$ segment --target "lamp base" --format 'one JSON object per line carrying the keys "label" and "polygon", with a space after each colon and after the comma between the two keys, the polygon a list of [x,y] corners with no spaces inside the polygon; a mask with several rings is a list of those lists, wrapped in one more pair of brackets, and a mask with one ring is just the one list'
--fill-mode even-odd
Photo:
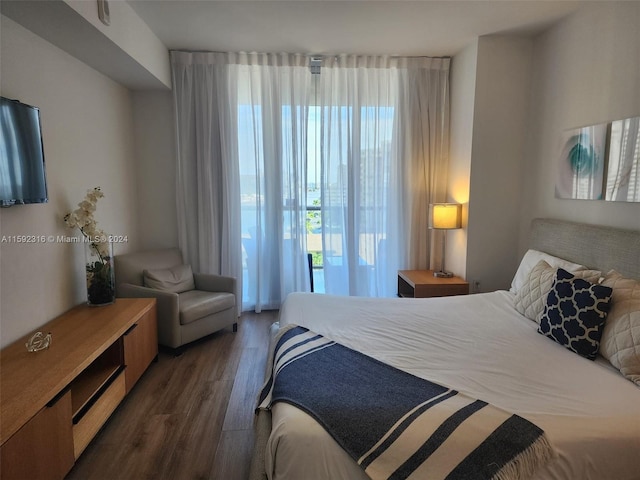
{"label": "lamp base", "polygon": [[433,273],[434,277],[443,278],[450,278],[454,276],[455,275],[451,272],[441,271],[434,271]]}

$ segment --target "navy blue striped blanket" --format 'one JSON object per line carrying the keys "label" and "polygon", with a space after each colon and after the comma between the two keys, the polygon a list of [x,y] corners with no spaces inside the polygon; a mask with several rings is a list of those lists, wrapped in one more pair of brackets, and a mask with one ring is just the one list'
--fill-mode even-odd
{"label": "navy blue striped blanket", "polygon": [[527,420],[486,403],[402,371],[301,327],[293,325],[282,328],[274,345],[272,373],[260,394],[258,409],[269,409],[275,402],[286,402],[310,414],[360,466],[371,479],[421,479],[506,480],[527,478],[554,456],[555,452],[541,429]]}

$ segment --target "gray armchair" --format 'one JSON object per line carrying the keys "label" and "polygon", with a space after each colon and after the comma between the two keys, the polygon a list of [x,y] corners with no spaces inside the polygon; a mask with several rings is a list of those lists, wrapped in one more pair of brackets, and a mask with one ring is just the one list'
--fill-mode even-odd
{"label": "gray armchair", "polygon": [[179,293],[151,288],[145,286],[143,272],[174,268],[183,265],[183,260],[180,250],[173,248],[137,253],[124,254],[115,256],[116,292],[118,297],[151,297],[157,299],[158,331],[158,340],[160,344],[176,349],[186,344],[229,326],[233,326],[233,332],[237,331],[237,315],[236,279],[231,277],[194,273],[191,289]]}

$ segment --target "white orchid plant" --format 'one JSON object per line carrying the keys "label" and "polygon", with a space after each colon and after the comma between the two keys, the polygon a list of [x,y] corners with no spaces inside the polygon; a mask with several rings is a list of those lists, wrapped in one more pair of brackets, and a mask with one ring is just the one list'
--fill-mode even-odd
{"label": "white orchid plant", "polygon": [[97,200],[105,196],[97,186],[92,190],[88,190],[85,199],[78,204],[78,208],[64,217],[65,224],[71,228],[78,228],[88,244],[93,257],[95,253],[99,259],[87,259],[86,269],[88,304],[93,305],[102,305],[112,303],[115,297],[114,282],[114,275],[111,256],[109,239],[105,232],[98,228],[93,215],[96,209]]}
{"label": "white orchid plant", "polygon": [[97,200],[105,196],[99,186],[88,191],[84,200],[78,204],[78,208],[64,216],[64,220],[67,226],[71,228],[78,228],[87,241],[103,261],[109,256],[108,238],[104,231],[97,227],[97,223],[93,215],[96,210]]}

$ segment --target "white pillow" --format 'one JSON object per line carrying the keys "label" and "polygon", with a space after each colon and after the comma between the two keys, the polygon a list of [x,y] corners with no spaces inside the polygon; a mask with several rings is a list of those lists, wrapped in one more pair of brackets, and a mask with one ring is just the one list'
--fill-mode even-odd
{"label": "white pillow", "polygon": [[606,276],[602,284],[613,289],[611,304],[600,343],[600,354],[630,380],[640,386],[640,281],[624,277],[612,269]]}
{"label": "white pillow", "polygon": [[529,249],[523,257],[512,281],[510,292],[517,293],[527,280],[531,271],[536,264],[542,260],[546,261],[551,267],[558,268],[562,268],[571,273],[581,270],[586,270],[585,266],[568,261],[537,250]]}
{"label": "white pillow", "polygon": [[[515,295],[514,304],[517,311],[526,317],[539,323],[540,316],[543,312],[547,297],[555,280],[557,269],[551,266],[544,260],[540,260],[531,270],[525,282]],[[581,278],[593,283],[598,283],[599,279],[601,275],[601,271],[595,270],[580,270],[573,273],[576,278]]]}

